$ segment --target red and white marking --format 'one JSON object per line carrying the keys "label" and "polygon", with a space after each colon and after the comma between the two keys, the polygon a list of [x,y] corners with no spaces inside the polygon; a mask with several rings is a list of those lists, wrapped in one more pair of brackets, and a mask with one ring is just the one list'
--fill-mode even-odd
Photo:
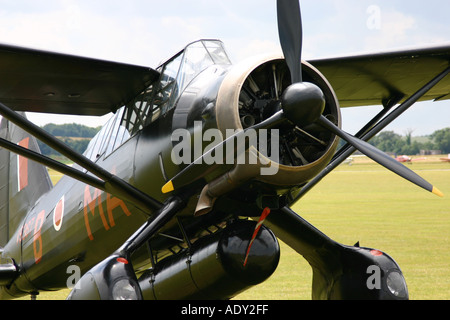
{"label": "red and white marking", "polygon": [[256,226],[252,237],[250,242],[249,243],[244,261],[244,267],[245,267],[248,261],[250,250],[257,235],[264,222],[270,213],[271,212],[269,208],[265,208]]}
{"label": "red and white marking", "polygon": [[63,222],[64,212],[64,195],[59,201],[56,206],[53,212],[53,225],[56,231],[59,231],[61,228]]}

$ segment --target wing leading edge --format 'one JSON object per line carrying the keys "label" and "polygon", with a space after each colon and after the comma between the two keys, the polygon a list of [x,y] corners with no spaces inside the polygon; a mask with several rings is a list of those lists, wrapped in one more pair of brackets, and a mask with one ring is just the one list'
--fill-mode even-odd
{"label": "wing leading edge", "polygon": [[[15,111],[21,111],[83,115],[103,115],[116,110],[140,93],[159,77],[159,73],[151,68],[43,51],[0,44],[0,101]],[[342,107],[349,107],[375,105],[385,105],[392,101],[402,102],[448,66],[450,61],[450,45],[435,47],[412,49],[382,53],[368,54],[313,60],[308,61],[320,70],[330,82],[334,89]],[[450,76],[448,76],[422,97],[421,101],[450,99]]]}
{"label": "wing leading edge", "polygon": [[97,116],[113,112],[136,96],[158,78],[159,73],[151,68],[106,61],[18,47],[0,44],[0,101],[15,111],[20,111]]}
{"label": "wing leading edge", "polygon": [[[389,104],[390,101],[402,102],[437,75],[448,67],[450,62],[450,45],[404,50],[381,53],[322,59],[308,61],[322,72],[333,87],[339,100],[341,107],[351,107]],[[450,99],[450,76],[448,76],[421,98],[421,101]]]}

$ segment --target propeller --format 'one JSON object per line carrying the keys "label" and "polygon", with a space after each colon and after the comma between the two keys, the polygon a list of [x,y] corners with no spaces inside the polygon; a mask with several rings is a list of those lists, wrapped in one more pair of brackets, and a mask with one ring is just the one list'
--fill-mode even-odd
{"label": "propeller", "polygon": [[297,83],[302,82],[302,78],[301,61],[303,36],[301,14],[299,0],[277,0],[278,27],[280,43],[288,66],[291,72],[292,83]]}
{"label": "propeller", "polygon": [[366,142],[348,134],[322,115],[326,103],[323,93],[320,88],[311,83],[303,83],[301,73],[301,64],[303,33],[299,0],[277,0],[279,34],[281,46],[287,63],[290,70],[293,84],[287,88],[282,97],[282,109],[286,117],[297,126],[302,127],[312,123],[316,123],[335,134],[352,145],[358,150],[376,162],[411,182],[439,196],[444,196],[441,192],[411,170],[401,164]]}
{"label": "propeller", "polygon": [[[237,133],[210,150],[209,153],[219,150],[225,150],[225,146],[247,130],[269,129],[284,122],[289,122],[301,128],[314,123],[335,134],[381,165],[413,183],[439,196],[444,196],[441,192],[414,172],[364,141],[345,132],[322,115],[326,104],[323,92],[316,84],[302,81],[302,71],[301,62],[303,33],[299,0],[277,0],[278,24],[280,41],[285,59],[291,74],[292,84],[284,92],[281,98],[281,110],[268,119]],[[206,169],[203,165],[203,155],[178,174],[162,188],[163,193],[167,193],[203,177],[212,171],[218,165],[213,165]]]}

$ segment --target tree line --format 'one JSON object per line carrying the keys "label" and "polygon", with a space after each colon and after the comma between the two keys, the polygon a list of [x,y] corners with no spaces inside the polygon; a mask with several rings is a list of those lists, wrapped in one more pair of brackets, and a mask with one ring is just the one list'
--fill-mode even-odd
{"label": "tree line", "polygon": [[442,154],[450,153],[450,127],[444,129],[438,130],[429,136],[421,137],[421,139],[412,136],[413,130],[409,130],[405,132],[405,136],[399,135],[392,131],[383,131],[368,142],[382,151],[396,154],[413,155],[420,154],[421,150],[440,150]]}
{"label": "tree line", "polygon": [[63,124],[59,125],[50,123],[42,127],[46,131],[51,134],[57,137],[65,137],[88,138],[93,138],[95,135],[101,128],[100,126],[95,128],[79,124],[74,123],[70,124]]}
{"label": "tree line", "polygon": [[[95,128],[75,123],[58,125],[51,123],[41,127],[46,131],[56,137],[62,141],[75,151],[79,153],[83,153],[86,149],[90,141],[97,133],[102,127],[97,127]],[[60,154],[42,142],[38,141],[38,144],[42,154],[49,156],[59,156]]]}
{"label": "tree line", "polygon": [[[450,153],[450,127],[445,129],[437,130],[432,134],[419,139],[412,136],[413,130],[409,130],[405,133],[405,137],[392,131],[383,131],[368,142],[382,151],[397,154],[414,155],[419,154],[421,150],[439,150],[444,154]],[[90,141],[102,127],[94,128],[79,124],[66,124],[58,125],[50,123],[42,127],[44,130],[57,137],[78,153],[84,153]],[[42,153],[48,156],[59,155],[58,153],[39,141],[38,142]]]}

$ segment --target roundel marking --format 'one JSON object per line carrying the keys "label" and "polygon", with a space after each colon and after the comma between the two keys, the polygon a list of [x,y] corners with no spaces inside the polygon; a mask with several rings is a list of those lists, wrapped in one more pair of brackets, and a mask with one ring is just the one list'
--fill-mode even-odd
{"label": "roundel marking", "polygon": [[64,195],[58,202],[54,210],[53,215],[53,225],[56,231],[59,231],[61,228],[63,222],[64,212]]}

